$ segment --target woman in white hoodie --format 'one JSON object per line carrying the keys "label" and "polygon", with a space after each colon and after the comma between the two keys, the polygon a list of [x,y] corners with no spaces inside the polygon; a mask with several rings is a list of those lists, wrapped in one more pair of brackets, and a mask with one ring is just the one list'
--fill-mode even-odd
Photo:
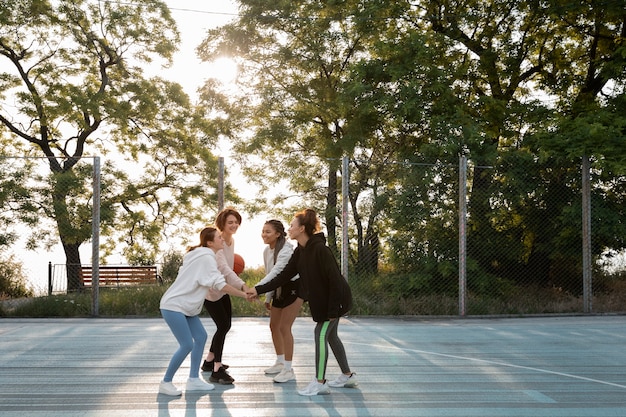
{"label": "woman in white hoodie", "polygon": [[162,297],[160,303],[161,314],[179,343],[179,347],[172,357],[159,388],[159,393],[174,396],[183,394],[172,382],[174,375],[186,357],[191,353],[191,363],[189,376],[186,387],[186,391],[208,391],[214,389],[213,385],[205,382],[199,378],[199,369],[207,337],[207,333],[199,318],[207,290],[212,289],[221,291],[225,293],[242,297],[246,297],[245,293],[226,283],[224,277],[217,268],[216,253],[224,247],[224,241],[219,230],[212,227],[207,227],[200,232],[200,244],[189,248],[184,257],[176,279]]}

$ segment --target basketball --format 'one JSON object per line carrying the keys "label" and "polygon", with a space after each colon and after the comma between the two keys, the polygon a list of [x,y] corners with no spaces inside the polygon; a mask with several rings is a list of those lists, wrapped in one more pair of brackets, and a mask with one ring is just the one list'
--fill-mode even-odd
{"label": "basketball", "polygon": [[234,260],[233,271],[238,275],[240,275],[242,271],[243,272],[245,265],[244,259],[238,254],[234,254]]}

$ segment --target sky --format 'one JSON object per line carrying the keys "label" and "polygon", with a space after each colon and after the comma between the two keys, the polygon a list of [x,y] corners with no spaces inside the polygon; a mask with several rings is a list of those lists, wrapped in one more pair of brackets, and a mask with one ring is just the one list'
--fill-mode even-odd
{"label": "sky", "polygon": [[[198,87],[209,77],[216,77],[222,80],[232,79],[234,72],[233,67],[227,62],[222,61],[216,64],[202,63],[195,54],[195,49],[205,36],[207,30],[223,25],[235,18],[238,11],[237,2],[232,0],[213,0],[209,1],[187,0],[165,0],[172,12],[172,16],[177,20],[182,42],[181,47],[175,58],[173,67],[162,74],[182,85],[187,93],[194,96]],[[255,218],[249,218],[246,213],[240,211],[243,218],[242,223],[235,237],[235,251],[243,257],[247,266],[252,267],[262,266],[264,245],[261,239],[261,230],[267,216],[263,215]],[[229,176],[227,180],[232,183],[241,196],[254,195],[256,190],[251,189],[238,170],[236,166],[229,165],[228,152],[228,145],[216,150],[216,155],[224,157]],[[282,219],[286,226],[291,219]]]}
{"label": "sky", "polygon": [[[161,74],[179,83],[184,87],[186,92],[192,96],[196,94],[196,89],[209,77],[232,79],[233,73],[232,67],[218,63],[202,63],[196,55],[195,49],[205,36],[207,30],[226,24],[236,17],[238,9],[237,3],[232,0],[213,0],[209,1],[185,0],[166,0],[178,25],[182,41],[180,50],[174,58],[174,66]],[[240,211],[243,218],[241,226],[235,235],[235,251],[243,257],[248,267],[258,267],[263,265],[263,251],[264,245],[261,239],[261,230],[267,217],[263,215],[250,219],[245,212]],[[227,180],[233,184],[240,196],[255,195],[257,190],[251,189],[235,166],[229,165],[228,154],[229,150],[227,144],[216,150],[216,155],[224,157],[224,161],[229,173]],[[282,219],[286,224],[292,219]]]}
{"label": "sky", "polygon": [[[209,77],[233,77],[233,67],[224,62],[216,64],[202,63],[195,54],[195,49],[205,35],[207,30],[227,23],[237,16],[237,3],[232,0],[212,0],[208,1],[188,0],[165,0],[171,10],[173,18],[177,20],[182,42],[179,51],[174,58],[174,63],[171,68],[158,70],[158,75],[179,83],[191,97],[196,97],[196,90]],[[38,295],[43,295],[47,290],[48,262],[55,264],[65,264],[65,258],[60,244],[49,251],[42,249],[34,253],[23,250],[23,245],[16,244],[14,252],[24,263],[25,272],[29,279],[29,284]],[[264,247],[261,237],[261,230],[267,216],[263,215],[251,219],[244,211],[240,210],[243,218],[241,226],[235,236],[235,251],[243,257],[247,267],[255,268],[263,265],[263,258],[262,254]],[[255,190],[250,188],[235,165],[229,165],[228,144],[223,144],[213,152],[218,156],[223,156],[228,170],[227,180],[235,187],[241,196],[254,195]],[[91,263],[91,243],[89,242],[81,246],[81,259],[83,263]],[[124,264],[122,259],[108,258],[108,264]],[[287,227],[290,219],[282,219]],[[195,243],[196,235],[189,240]],[[107,162],[103,159],[102,164]]]}

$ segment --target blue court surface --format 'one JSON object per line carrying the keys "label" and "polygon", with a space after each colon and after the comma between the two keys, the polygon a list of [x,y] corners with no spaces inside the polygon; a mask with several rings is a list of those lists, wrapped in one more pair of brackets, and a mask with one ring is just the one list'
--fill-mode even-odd
{"label": "blue court surface", "polygon": [[[578,417],[626,416],[626,316],[579,316],[575,317],[492,318],[372,318],[350,317],[342,319],[339,328],[352,370],[358,373],[359,388],[333,388],[330,395],[304,397],[297,395],[297,388],[306,386],[313,376],[313,322],[308,318],[298,318],[293,329],[296,342],[294,365],[297,380],[279,385],[262,372],[275,360],[267,318],[236,318],[227,339],[224,357],[236,382],[232,386],[218,385],[215,390],[205,394],[192,393],[173,398],[157,394],[159,382],[177,343],[162,319],[0,319],[0,417],[23,416],[188,416],[250,417],[257,416],[373,416],[536,417],[551,416]],[[183,389],[189,370],[187,359],[173,381]],[[332,355],[328,364],[327,378],[332,379],[340,373]],[[210,337],[215,327],[210,318],[202,317]]]}

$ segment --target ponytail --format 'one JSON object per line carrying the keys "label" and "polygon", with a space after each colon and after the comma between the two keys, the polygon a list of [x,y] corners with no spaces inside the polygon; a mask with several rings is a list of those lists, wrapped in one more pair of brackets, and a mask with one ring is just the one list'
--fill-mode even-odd
{"label": "ponytail", "polygon": [[214,241],[217,229],[213,227],[205,227],[200,233],[200,242],[198,245],[192,246],[187,248],[188,253],[189,252],[199,247],[208,247],[208,242],[213,241]]}
{"label": "ponytail", "polygon": [[295,216],[298,220],[301,226],[304,226],[306,234],[310,237],[322,230],[321,229],[320,222],[318,218],[317,213],[312,209],[305,209],[295,214]]}
{"label": "ponytail", "polygon": [[279,233],[279,237],[277,239],[274,250],[274,264],[276,264],[278,255],[280,251],[284,246],[286,241],[286,234],[283,223],[278,220],[273,219],[265,222],[265,224],[269,225],[274,228],[275,231]]}

